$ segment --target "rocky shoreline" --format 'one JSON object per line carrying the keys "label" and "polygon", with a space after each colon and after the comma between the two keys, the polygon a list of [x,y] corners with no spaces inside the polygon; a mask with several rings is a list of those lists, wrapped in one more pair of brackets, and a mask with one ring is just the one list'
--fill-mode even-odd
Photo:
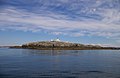
{"label": "rocky shoreline", "polygon": [[113,50],[119,50],[120,48],[116,47],[104,47],[96,45],[87,45],[75,43],[66,42],[52,41],[43,41],[39,42],[35,42],[24,44],[21,46],[12,46],[8,48],[16,48],[31,49],[46,50],[110,50],[108,49]]}

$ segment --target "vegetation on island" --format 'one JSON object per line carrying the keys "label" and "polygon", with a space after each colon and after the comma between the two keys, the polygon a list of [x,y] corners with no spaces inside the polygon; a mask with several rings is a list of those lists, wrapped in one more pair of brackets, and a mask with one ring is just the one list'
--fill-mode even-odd
{"label": "vegetation on island", "polygon": [[39,42],[35,42],[24,44],[21,46],[13,46],[9,48],[20,48],[29,49],[33,49],[48,50],[94,50],[109,49],[120,49],[120,48],[114,47],[104,47],[97,45],[87,45],[75,43],[66,42],[56,41],[43,41]]}

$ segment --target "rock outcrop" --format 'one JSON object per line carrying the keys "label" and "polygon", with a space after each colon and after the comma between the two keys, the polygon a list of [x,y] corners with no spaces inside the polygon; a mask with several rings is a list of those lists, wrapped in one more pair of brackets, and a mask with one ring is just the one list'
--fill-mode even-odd
{"label": "rock outcrop", "polygon": [[34,49],[47,50],[83,50],[96,49],[115,49],[117,48],[108,47],[104,47],[96,45],[86,45],[75,43],[66,42],[52,41],[42,41],[40,42],[35,42],[24,44],[21,46],[22,48],[29,49]]}
{"label": "rock outcrop", "polygon": [[120,48],[112,47],[104,47],[97,45],[87,45],[75,43],[66,42],[54,41],[43,41],[39,42],[35,42],[24,44],[21,46],[13,46],[9,48],[20,48],[29,49],[33,49],[48,50],[91,50],[106,49],[120,49]]}

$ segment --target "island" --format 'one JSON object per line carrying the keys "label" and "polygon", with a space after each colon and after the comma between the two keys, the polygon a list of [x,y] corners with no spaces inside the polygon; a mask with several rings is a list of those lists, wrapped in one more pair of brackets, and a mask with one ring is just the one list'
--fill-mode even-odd
{"label": "island", "polygon": [[119,50],[120,48],[120,47],[105,47],[97,45],[87,45],[76,43],[69,42],[61,41],[58,39],[55,40],[47,41],[33,42],[24,44],[20,46],[11,46],[8,48],[18,48],[27,49],[31,49],[46,50],[110,50],[108,49],[113,50]]}

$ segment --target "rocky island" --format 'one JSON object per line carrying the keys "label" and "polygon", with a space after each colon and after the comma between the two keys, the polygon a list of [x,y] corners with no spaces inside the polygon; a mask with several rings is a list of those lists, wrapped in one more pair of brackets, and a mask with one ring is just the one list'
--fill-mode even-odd
{"label": "rocky island", "polygon": [[97,45],[86,45],[77,43],[65,42],[61,41],[57,39],[58,40],[48,41],[33,42],[25,44],[24,44],[21,46],[12,46],[9,48],[19,48],[28,49],[32,49],[47,50],[103,50],[107,49],[105,50],[111,49],[116,50],[120,49],[120,48],[116,47],[104,47]]}

